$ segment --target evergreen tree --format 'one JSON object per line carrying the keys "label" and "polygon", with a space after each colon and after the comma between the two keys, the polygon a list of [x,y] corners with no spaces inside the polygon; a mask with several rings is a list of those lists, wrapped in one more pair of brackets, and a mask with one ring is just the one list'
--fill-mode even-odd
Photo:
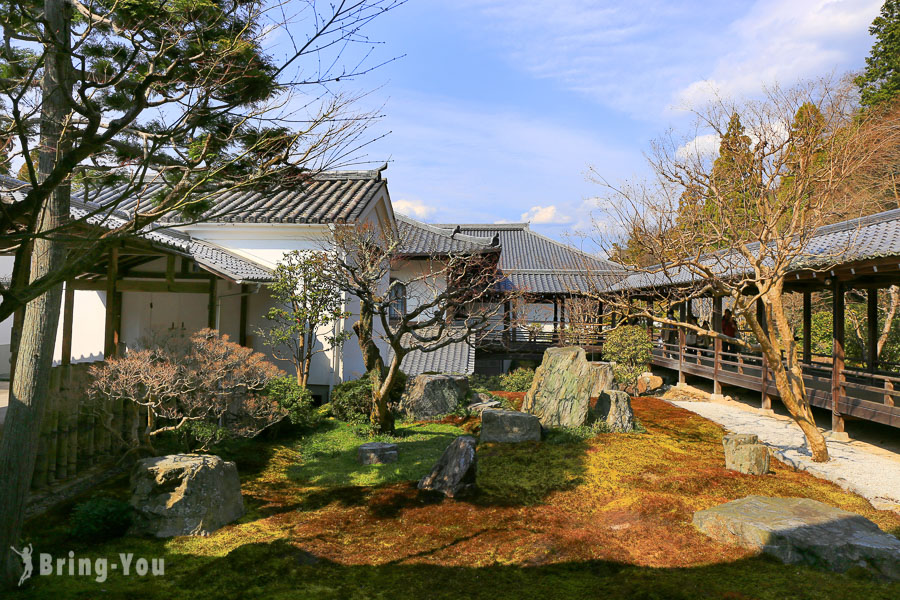
{"label": "evergreen tree", "polygon": [[900,91],[900,0],[886,0],[879,15],[873,22],[868,32],[876,38],[869,55],[866,59],[866,69],[854,80],[861,93],[861,102],[863,106],[872,107],[894,98]]}
{"label": "evergreen tree", "polygon": [[[370,70],[357,56],[346,70],[340,54],[354,43],[368,43],[360,28],[403,0],[359,0],[321,5],[313,1],[290,5],[253,0],[11,0],[0,5],[4,42],[0,47],[0,171],[8,171],[12,160],[22,160],[24,181],[16,191],[25,197],[14,203],[3,202],[0,225],[6,248],[16,248],[12,283],[0,285],[0,321],[20,310],[13,333],[14,368],[9,407],[0,446],[0,584],[15,582],[17,565],[8,548],[18,543],[44,409],[61,302],[62,282],[93,267],[108,249],[174,210],[190,217],[212,209],[216,192],[285,183],[300,185],[318,169],[334,166],[356,149],[368,116],[350,113],[346,98],[321,91],[330,84]],[[79,228],[90,215],[76,221],[69,216],[72,188],[85,198],[116,183],[120,194],[109,202],[113,206],[150,182],[162,184],[152,201],[143,204],[122,226],[92,237]],[[278,54],[264,47],[266,41],[280,38],[286,41]],[[289,108],[299,95],[301,110]]]}

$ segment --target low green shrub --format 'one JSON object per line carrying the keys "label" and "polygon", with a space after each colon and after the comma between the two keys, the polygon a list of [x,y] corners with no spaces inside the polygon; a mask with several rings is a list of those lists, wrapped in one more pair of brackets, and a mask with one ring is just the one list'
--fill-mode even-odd
{"label": "low green shrub", "polygon": [[603,348],[604,359],[615,363],[613,374],[616,380],[626,390],[636,391],[637,382],[641,375],[649,369],[652,349],[652,342],[646,329],[639,326],[629,325],[612,330],[607,336]]}
{"label": "low green shrub", "polygon": [[96,497],[74,506],[70,521],[70,532],[72,536],[80,540],[89,541],[107,540],[124,535],[132,523],[133,509],[128,503],[118,499],[107,497]]}
{"label": "low green shrub", "polygon": [[518,368],[505,374],[500,377],[501,390],[508,392],[527,392],[531,387],[535,373],[534,369],[524,368]]}
{"label": "low green shrub", "polygon": [[273,399],[283,408],[287,411],[287,415],[291,424],[307,428],[313,428],[320,422],[321,416],[314,404],[311,392],[297,382],[296,378],[292,376],[286,376],[271,380],[266,389],[267,396]]}
{"label": "low green shrub", "polygon": [[[362,424],[368,422],[372,407],[372,378],[371,373],[358,379],[342,383],[335,387],[331,393],[331,414],[339,420],[351,423]],[[396,376],[397,380],[391,395],[390,402],[394,404],[399,403],[408,379],[407,375],[401,371]]]}
{"label": "low green shrub", "polygon": [[336,419],[350,423],[356,423],[360,424],[368,422],[370,410],[372,405],[371,382],[367,375],[359,379],[341,383],[333,388],[331,394],[331,413]]}
{"label": "low green shrub", "polygon": [[475,392],[483,392],[498,391],[503,390],[499,375],[470,374],[468,377],[470,389],[471,389]]}

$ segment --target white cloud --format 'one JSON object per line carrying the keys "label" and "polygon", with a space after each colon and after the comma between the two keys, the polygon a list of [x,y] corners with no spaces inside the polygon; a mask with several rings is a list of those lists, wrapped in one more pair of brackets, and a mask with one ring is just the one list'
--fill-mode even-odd
{"label": "white cloud", "polygon": [[417,219],[425,219],[435,212],[435,207],[426,204],[422,201],[417,199],[398,199],[391,202],[396,212],[414,217]]}
{"label": "white cloud", "polygon": [[676,157],[681,160],[685,160],[692,157],[702,158],[717,155],[720,143],[720,137],[715,133],[699,135],[681,146],[676,151]]}
{"label": "white cloud", "polygon": [[570,214],[565,214],[554,205],[546,206],[534,206],[521,215],[521,220],[535,224],[566,224],[571,223],[573,219]]}
{"label": "white cloud", "polygon": [[709,73],[685,86],[674,95],[677,108],[695,107],[717,97],[730,98],[758,94],[763,87],[778,83],[789,86],[802,79],[838,73],[861,63],[871,43],[867,32],[869,24],[879,12],[882,0],[758,0],[742,18],[736,20],[722,34],[730,41],[728,49],[721,53]]}

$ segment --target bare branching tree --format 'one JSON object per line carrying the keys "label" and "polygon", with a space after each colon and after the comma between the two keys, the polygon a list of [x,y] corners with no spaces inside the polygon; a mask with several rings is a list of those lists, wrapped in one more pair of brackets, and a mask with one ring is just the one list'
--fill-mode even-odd
{"label": "bare branching tree", "polygon": [[[373,379],[373,404],[371,420],[377,431],[390,432],[394,430],[394,419],[389,404],[391,393],[399,381],[400,366],[404,358],[412,351],[432,352],[456,343],[473,342],[480,336],[504,326],[500,315],[505,302],[514,300],[519,293],[508,288],[497,266],[499,253],[495,251],[481,253],[435,252],[426,257],[419,256],[416,261],[419,267],[405,270],[412,274],[403,281],[390,279],[391,270],[409,262],[403,251],[404,241],[397,233],[387,233],[366,224],[352,227],[338,227],[334,236],[337,270],[334,285],[360,301],[360,318],[355,328],[369,374]],[[386,362],[378,347],[379,339],[389,349],[390,354]]]}
{"label": "bare branching tree", "polygon": [[[855,241],[852,231],[826,248],[809,245],[819,226],[873,212],[883,182],[873,175],[886,170],[885,162],[895,159],[900,138],[900,124],[894,114],[859,113],[851,86],[822,80],[790,89],[770,88],[762,100],[738,104],[719,100],[697,113],[697,128],[687,140],[670,135],[654,143],[649,159],[655,178],[647,183],[616,187],[597,177],[611,191],[610,216],[626,230],[644,233],[631,241],[637,255],[653,257],[652,265],[631,264],[632,274],[610,294],[597,285],[596,294],[612,310],[624,315],[651,318],[666,325],[674,325],[741,348],[760,350],[767,359],[783,403],[804,433],[815,461],[825,461],[829,458],[822,434],[816,427],[805,388],[792,322],[786,316],[784,300],[786,277],[799,270],[827,271],[851,251]],[[738,318],[747,324],[758,345],[753,347],[749,339],[729,337],[711,326],[679,322],[673,315],[673,306],[713,296],[724,297]],[[711,136],[721,142],[718,156],[705,150],[701,136]],[[631,302],[628,292],[642,294],[644,302]],[[597,239],[600,244],[611,249],[613,240]],[[757,301],[764,307],[763,318],[757,316]]]}

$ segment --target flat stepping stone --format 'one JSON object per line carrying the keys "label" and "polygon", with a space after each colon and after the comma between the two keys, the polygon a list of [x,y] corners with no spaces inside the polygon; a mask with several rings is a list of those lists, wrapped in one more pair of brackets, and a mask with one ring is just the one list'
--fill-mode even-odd
{"label": "flat stepping stone", "polygon": [[482,412],[482,424],[480,436],[480,442],[487,442],[518,443],[529,441],[541,441],[541,423],[538,417],[522,412],[504,410],[488,409]]}
{"label": "flat stepping stone", "polygon": [[375,442],[371,442],[359,446],[357,454],[357,459],[360,464],[384,464],[397,462],[398,458],[398,445],[393,443]]}
{"label": "flat stepping stone", "polygon": [[807,564],[821,569],[842,572],[854,567],[861,567],[884,579],[900,580],[900,540],[880,530],[876,524],[855,513],[843,510],[807,498],[774,498],[758,496],[750,496],[715,507],[695,512],[692,523],[701,531],[719,542],[747,547],[772,555],[787,563]]}

